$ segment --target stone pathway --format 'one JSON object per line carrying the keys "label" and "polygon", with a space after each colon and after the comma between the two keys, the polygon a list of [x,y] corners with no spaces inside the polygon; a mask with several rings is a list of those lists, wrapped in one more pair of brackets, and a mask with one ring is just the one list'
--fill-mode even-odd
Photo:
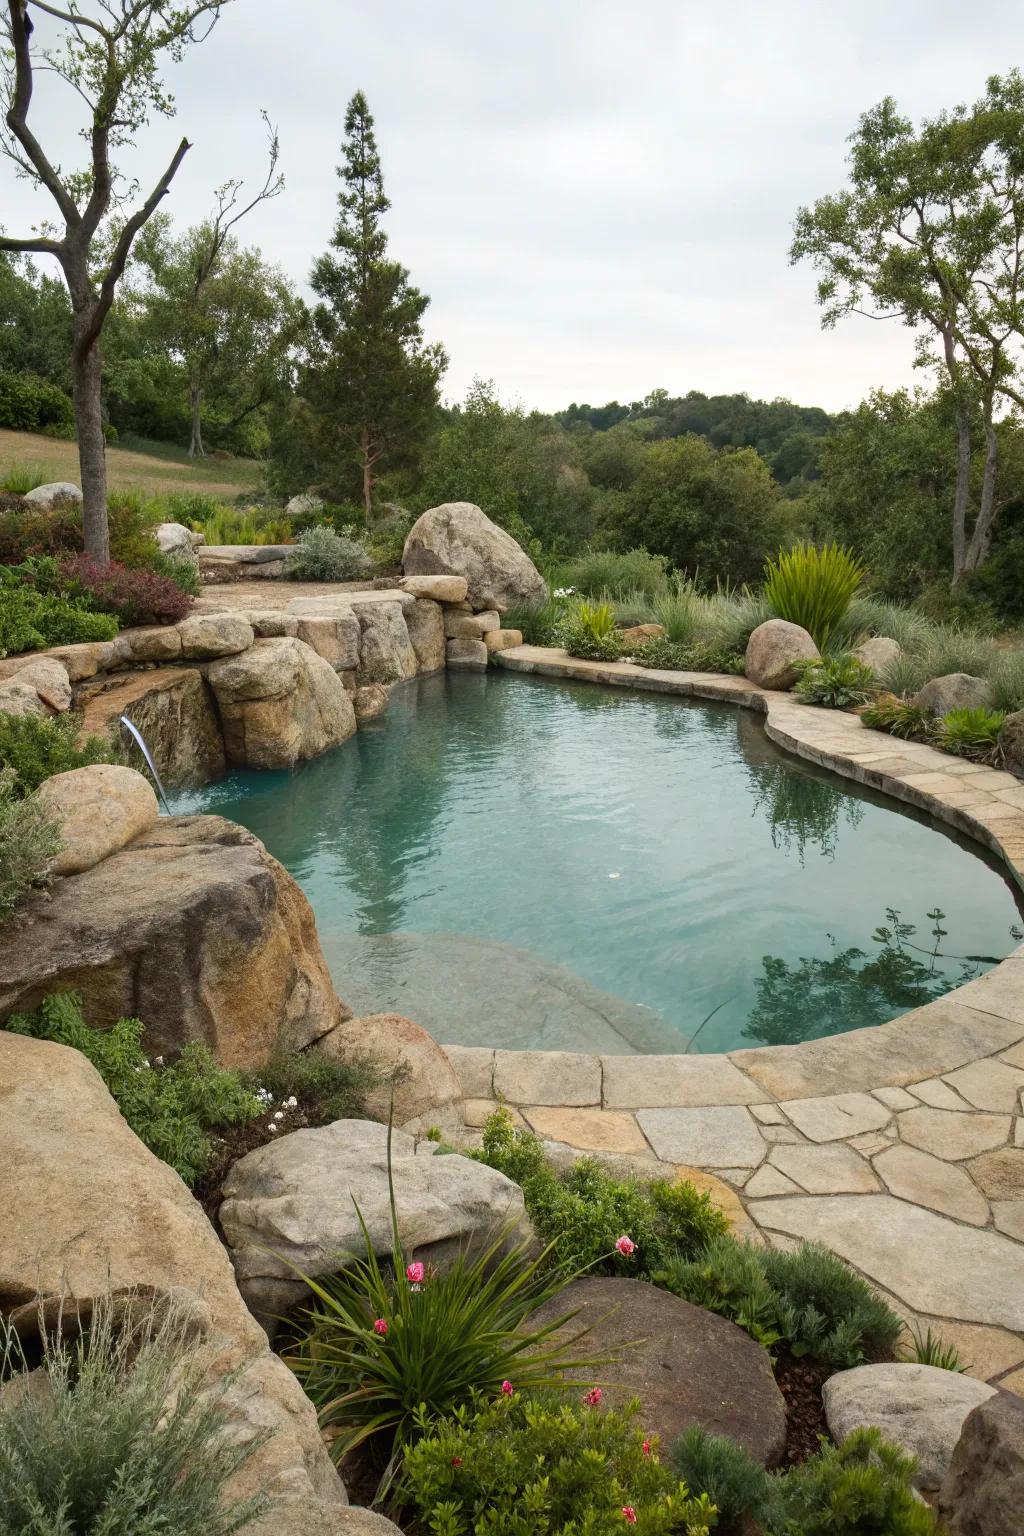
{"label": "stone pathway", "polygon": [[[546,1140],[566,1148],[618,1155],[629,1165],[682,1173],[710,1191],[743,1236],[783,1246],[808,1237],[824,1242],[869,1278],[912,1325],[931,1328],[957,1347],[972,1374],[1024,1394],[1024,947],[993,970],[938,1001],[881,1026],[791,1046],[754,1048],[721,1055],[623,1056],[450,1047],[467,1099],[467,1119],[476,1127],[501,1102]],[[767,735],[791,751],[918,806],[988,845],[1024,886],[1024,784],[1012,777],[865,729],[856,716],[800,705],[789,695],[767,693],[738,678],[643,670],[632,665],[579,662],[555,650],[523,646],[497,658],[506,668],[734,702],[764,712]]]}

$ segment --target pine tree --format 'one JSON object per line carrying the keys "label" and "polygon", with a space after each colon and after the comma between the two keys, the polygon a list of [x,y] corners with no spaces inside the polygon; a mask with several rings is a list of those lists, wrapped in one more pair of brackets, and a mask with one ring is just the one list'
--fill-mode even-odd
{"label": "pine tree", "polygon": [[387,258],[387,236],[380,223],[390,204],[384,191],[380,160],[366,97],[361,91],[354,95],[346,111],[339,213],[329,251],[315,263],[310,282],[322,301],[314,310],[312,356],[303,391],[317,418],[319,456],[324,459],[341,454],[359,467],[367,523],[372,520],[373,487],[382,465],[411,459],[432,428],[438,401],[438,385],[448,361],[442,346],[424,342],[421,320],[430,298],[410,284],[408,270]]}

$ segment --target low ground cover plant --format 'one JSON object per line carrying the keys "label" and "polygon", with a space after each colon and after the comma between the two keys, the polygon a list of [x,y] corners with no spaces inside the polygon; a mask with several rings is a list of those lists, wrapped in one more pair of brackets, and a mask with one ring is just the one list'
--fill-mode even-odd
{"label": "low ground cover plant", "polygon": [[[0,766],[0,926],[11,917],[30,890],[48,884],[50,863],[63,846],[60,827],[54,814],[37,799],[26,799],[19,791],[13,768]],[[9,717],[0,714],[0,722]]]}
{"label": "low ground cover plant", "polygon": [[25,1359],[15,1335],[0,1326],[0,1379],[11,1377],[0,1412],[0,1531],[23,1536],[232,1536],[272,1507],[263,1494],[242,1501],[226,1495],[227,1483],[267,1438],[262,1433],[246,1440],[226,1433],[228,1376],[211,1388],[190,1342],[187,1319],[171,1310],[128,1324],[112,1298],[99,1299],[84,1330],[69,1307],[60,1327],[43,1335],[41,1367],[46,1389],[16,1390]]}
{"label": "low ground cover plant", "polygon": [[594,603],[579,601],[572,605],[557,629],[558,642],[573,656],[593,660],[616,660],[622,655],[622,646],[616,629],[614,610],[608,602]]}
{"label": "low ground cover plant", "polygon": [[800,675],[794,689],[795,693],[807,703],[835,709],[848,709],[867,703],[877,686],[873,670],[851,654],[826,656],[816,661],[806,661],[799,664]]}
{"label": "low ground cover plant", "polygon": [[10,791],[15,798],[23,798],[31,794],[40,784],[53,775],[93,764],[123,761],[123,755],[112,740],[93,735],[81,740],[81,716],[71,710],[54,717],[32,715],[16,716],[0,711],[0,769],[12,775]]}
{"label": "low ground cover plant", "polygon": [[840,1370],[850,1368],[871,1359],[891,1359],[904,1327],[901,1319],[838,1257],[816,1243],[803,1243],[793,1252],[759,1249],[727,1235],[717,1237],[695,1258],[674,1257],[654,1276],[655,1282],[694,1304],[728,1317],[769,1348],[783,1342],[796,1357],[807,1356]]}
{"label": "low ground cover plant", "polygon": [[861,720],[870,728],[886,732],[901,739],[927,741],[931,738],[937,718],[933,711],[893,694],[880,694],[861,713]]}
{"label": "low ground cover plant", "polygon": [[693,1490],[704,1495],[716,1509],[715,1536],[741,1536],[752,1521],[762,1526],[767,1524],[772,1506],[773,1482],[764,1467],[736,1442],[727,1437],[711,1434],[699,1424],[694,1424],[680,1436],[670,1450],[669,1462],[680,1478]]}
{"label": "low ground cover plant", "polygon": [[[554,1172],[540,1140],[531,1132],[516,1128],[508,1111],[501,1108],[489,1117],[483,1130],[481,1150],[467,1154],[504,1173],[522,1187],[527,1210],[542,1241],[551,1244],[549,1262],[570,1273],[584,1270],[647,1278],[673,1254],[700,1254],[711,1240],[727,1231],[727,1222],[707,1196],[683,1181],[655,1180],[647,1184],[636,1178],[615,1178],[593,1158],[581,1158],[565,1175]],[[634,1247],[626,1254],[616,1251],[616,1240],[627,1233]]]}
{"label": "low ground cover plant", "polygon": [[800,543],[766,563],[764,591],[767,601],[776,616],[801,626],[809,633],[820,651],[827,648],[833,633],[845,617],[852,601],[864,578],[864,567],[851,550],[834,543],[820,548],[808,543]]}
{"label": "low ground cover plant", "polygon": [[937,720],[933,734],[934,744],[948,753],[986,764],[997,764],[1000,760],[999,738],[1005,719],[1004,712],[983,708],[964,708],[951,711]]}
{"label": "low ground cover plant", "polygon": [[25,582],[24,573],[19,568],[0,566],[0,657],[60,645],[112,639],[118,632],[118,622],[112,615],[92,611],[85,600],[56,593],[42,592]]}
{"label": "low ground cover plant", "polygon": [[338,532],[326,526],[318,525],[301,534],[289,558],[289,574],[293,579],[308,581],[349,581],[365,579],[373,573],[373,561],[364,544],[348,529]]}
{"label": "low ground cover plant", "polygon": [[114,615],[121,627],[152,624],[167,625],[176,623],[187,615],[193,605],[193,595],[171,574],[152,568],[131,568],[115,561],[101,567],[88,555],[80,553],[60,561],[57,579],[61,589],[73,600],[80,601],[94,612]]}
{"label": "low ground cover plant", "polygon": [[675,643],[666,636],[652,638],[631,656],[633,660],[642,667],[676,670],[742,675],[744,668],[744,654],[712,640],[697,639],[686,643]]}
{"label": "low ground cover plant", "polygon": [[438,1424],[408,1451],[397,1496],[401,1510],[413,1514],[433,1536],[472,1536],[492,1531],[514,1536],[598,1536],[633,1525],[656,1536],[706,1536],[715,1513],[707,1496],[692,1496],[683,1479],[661,1460],[639,1421],[636,1403],[623,1410],[599,1410],[595,1401],[566,1401],[563,1395],[513,1393],[475,1399]]}

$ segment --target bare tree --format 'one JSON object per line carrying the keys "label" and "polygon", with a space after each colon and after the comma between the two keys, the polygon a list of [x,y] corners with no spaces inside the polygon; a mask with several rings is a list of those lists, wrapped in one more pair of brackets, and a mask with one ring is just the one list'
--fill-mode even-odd
{"label": "bare tree", "polygon": [[[101,333],[135,238],[166,195],[190,145],[183,137],[150,194],[129,212],[138,188],[125,186],[111,160],[111,151],[131,145],[154,111],[170,118],[175,104],[156,73],[162,53],[178,62],[185,48],[208,37],[228,0],[194,0],[181,6],[153,0],[71,0],[62,7],[43,0],[8,0],[8,17],[2,25],[9,47],[2,84],[7,132],[0,144],[19,172],[50,192],[64,228],[21,239],[0,234],[0,250],[51,255],[60,262],[70,294],[73,313],[72,378],[83,497],[85,551],[103,565],[109,561],[105,446],[101,410]],[[88,112],[88,126],[81,130],[90,150],[87,170],[68,174],[47,154],[29,123],[35,73],[51,71],[78,93]],[[37,46],[37,27],[59,23],[52,42]],[[101,225],[113,216],[119,224],[108,242],[100,242]]]}

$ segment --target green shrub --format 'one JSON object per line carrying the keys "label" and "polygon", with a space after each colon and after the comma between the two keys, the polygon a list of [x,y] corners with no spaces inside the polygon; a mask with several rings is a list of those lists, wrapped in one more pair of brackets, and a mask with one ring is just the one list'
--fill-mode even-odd
{"label": "green shrub", "polygon": [[760,1250],[767,1281],[779,1296],[778,1325],[795,1356],[808,1355],[837,1369],[849,1369],[867,1359],[890,1358],[904,1327],[901,1318],[873,1293],[867,1283],[832,1252],[818,1244],[805,1242],[792,1252],[769,1249]]}
{"label": "green shrub", "polygon": [[[533,1133],[515,1128],[507,1109],[492,1113],[484,1127],[482,1148],[471,1155],[502,1172],[522,1187],[528,1212],[541,1241],[552,1245],[550,1258],[570,1273],[597,1265],[601,1271],[646,1279],[678,1251],[688,1256],[701,1252],[714,1237],[728,1229],[725,1217],[711,1205],[710,1198],[687,1183],[656,1180],[648,1184],[634,1178],[615,1179],[592,1158],[580,1158],[566,1174],[558,1175],[547,1160],[542,1143]],[[614,1250],[615,1241],[624,1234],[637,1245],[634,1254],[620,1257]]]}
{"label": "green shrub", "polygon": [[871,728],[889,733],[902,739],[926,742],[931,741],[938,717],[931,710],[890,694],[882,694],[861,711],[860,717],[865,725]]}
{"label": "green shrub", "polygon": [[380,1072],[370,1057],[336,1061],[314,1047],[299,1052],[278,1048],[267,1063],[249,1076],[252,1088],[269,1095],[278,1103],[295,1097],[303,1105],[307,1121],[312,1125],[327,1124],[339,1119],[364,1118],[366,1097],[382,1081]]}
{"label": "green shrub", "polygon": [[824,651],[834,630],[843,619],[863,579],[863,567],[852,551],[833,543],[820,549],[805,542],[779,554],[776,561],[768,560],[765,570],[765,596],[776,616],[802,626],[809,633],[820,651]]}
{"label": "green shrub", "polygon": [[15,716],[0,712],[0,769],[13,773],[12,794],[24,798],[52,775],[92,764],[123,761],[122,755],[112,742],[94,735],[79,743],[81,717],[70,711],[52,718],[33,715]]}
{"label": "green shrub", "polygon": [[744,668],[744,655],[711,640],[696,640],[684,645],[674,643],[666,637],[654,637],[632,654],[632,659],[642,667],[675,670],[742,675]]}
{"label": "green shrub", "polygon": [[25,584],[14,567],[0,567],[0,656],[79,642],[112,639],[118,632],[117,620],[110,615],[91,612],[84,601],[38,591]]}
{"label": "green shrub", "polygon": [[[74,1321],[69,1307],[61,1327],[43,1334],[44,1390],[18,1391],[16,1379],[0,1411],[0,1531],[18,1536],[233,1536],[271,1506],[262,1494],[243,1501],[226,1497],[227,1483],[265,1441],[265,1433],[243,1440],[227,1432],[229,1375],[211,1387],[204,1362],[193,1352],[187,1318],[167,1308],[147,1321],[127,1321],[124,1307],[110,1297],[98,1300],[85,1330]],[[0,1340],[0,1365],[14,1376],[25,1363],[16,1338],[8,1331]]]}
{"label": "green shrub", "polygon": [[110,1030],[92,1029],[84,1020],[79,999],[73,993],[56,993],[44,1000],[35,1014],[10,1017],[4,1027],[14,1032],[67,1045],[82,1052],[97,1069],[133,1132],[191,1186],[210,1164],[213,1153],[209,1132],[215,1128],[244,1123],[259,1116],[262,1106],[237,1073],[220,1069],[205,1046],[195,1042],[186,1045],[173,1065],[150,1061],[142,1047],[144,1025],[137,1019],[120,1019]]}
{"label": "green shrub", "polygon": [[791,1254],[757,1248],[723,1235],[695,1257],[670,1256],[655,1275],[656,1282],[692,1303],[730,1318],[768,1348],[783,1340],[797,1357],[806,1355],[838,1369],[850,1368],[870,1358],[890,1358],[903,1327],[902,1320],[874,1295],[869,1286],[835,1255],[817,1244],[805,1243]]}
{"label": "green shrub", "polygon": [[669,1458],[672,1466],[694,1495],[705,1495],[718,1512],[714,1529],[717,1536],[739,1536],[749,1528],[749,1520],[763,1525],[770,1503],[772,1483],[764,1467],[736,1442],[726,1437],[711,1434],[699,1424],[694,1424],[682,1434],[671,1449]]}
{"label": "green shrub", "polygon": [[608,602],[597,603],[579,602],[572,606],[559,627],[558,639],[571,656],[594,660],[617,660],[622,653],[621,642],[616,631],[614,611]]}
{"label": "green shrub", "polygon": [[560,627],[566,615],[566,600],[550,597],[546,602],[512,607],[502,618],[503,627],[519,630],[526,645],[554,646],[560,643],[559,638]]}
{"label": "green shrub", "polygon": [[799,664],[800,675],[794,690],[805,702],[834,709],[846,709],[866,703],[876,687],[873,670],[852,655],[824,656],[819,661],[806,661]]}
{"label": "green shrub", "polygon": [[668,562],[665,557],[648,553],[645,549],[637,548],[624,553],[608,551],[586,551],[568,565],[565,574],[567,584],[586,596],[595,597],[622,597],[631,592],[643,592],[649,600],[666,587]]}
{"label": "green shrub", "polygon": [[347,530],[338,533],[326,526],[316,526],[302,533],[289,559],[289,574],[296,580],[337,582],[364,579],[372,573],[373,562],[364,545]]}
{"label": "green shrub", "polygon": [[818,1455],[776,1481],[778,1504],[773,1529],[787,1536],[938,1536],[939,1528],[934,1513],[915,1498],[911,1482],[916,1463],[895,1446],[885,1442],[877,1428],[861,1428],[852,1432],[841,1447],[824,1445]]}
{"label": "green shrub", "polygon": [[339,1274],[321,1281],[306,1279],[317,1301],[305,1311],[306,1328],[287,1358],[319,1412],[321,1427],[332,1430],[331,1452],[337,1461],[366,1441],[378,1459],[387,1458],[383,1487],[392,1479],[400,1454],[438,1419],[451,1414],[478,1393],[497,1397],[508,1380],[517,1391],[560,1384],[565,1366],[581,1363],[572,1338],[564,1348],[550,1337],[571,1319],[571,1312],[541,1326],[529,1326],[530,1314],[557,1294],[565,1283],[558,1272],[544,1266],[545,1253],[530,1259],[525,1247],[507,1247],[507,1233],[499,1232],[487,1249],[460,1253],[442,1273],[408,1261],[401,1244],[392,1188],[392,1249],[389,1267],[381,1265],[360,1214],[366,1255],[350,1260]]}
{"label": "green shrub", "polygon": [[290,543],[293,536],[292,522],[284,516],[275,516],[262,509],[251,508],[243,510],[214,505],[202,513],[192,510],[188,516],[175,519],[186,522],[198,532],[203,532],[207,545],[268,545]]}
{"label": "green shrub", "polygon": [[937,720],[932,737],[935,745],[946,752],[981,763],[994,764],[1000,761],[999,737],[1005,718],[1003,713],[982,707],[953,709]]}
{"label": "green shrub", "polygon": [[74,436],[74,412],[71,399],[58,387],[33,374],[0,370],[0,428],[30,432],[41,432],[48,428],[57,428]]}
{"label": "green shrub", "polygon": [[507,1536],[603,1536],[635,1522],[638,1530],[656,1536],[706,1536],[714,1514],[707,1498],[692,1497],[688,1488],[658,1457],[636,1421],[638,1405],[606,1412],[560,1402],[549,1395],[528,1396],[517,1391],[513,1396],[489,1401],[479,1398],[439,1425],[408,1451],[397,1499],[417,1520],[417,1528],[442,1536],[472,1536],[499,1531]]}
{"label": "green shrub", "polygon": [[[54,814],[42,803],[34,799],[24,799],[19,792],[14,771],[0,765],[0,924],[10,917],[28,891],[48,883],[50,863],[63,846],[60,826]],[[0,725],[10,717],[0,714]]]}

